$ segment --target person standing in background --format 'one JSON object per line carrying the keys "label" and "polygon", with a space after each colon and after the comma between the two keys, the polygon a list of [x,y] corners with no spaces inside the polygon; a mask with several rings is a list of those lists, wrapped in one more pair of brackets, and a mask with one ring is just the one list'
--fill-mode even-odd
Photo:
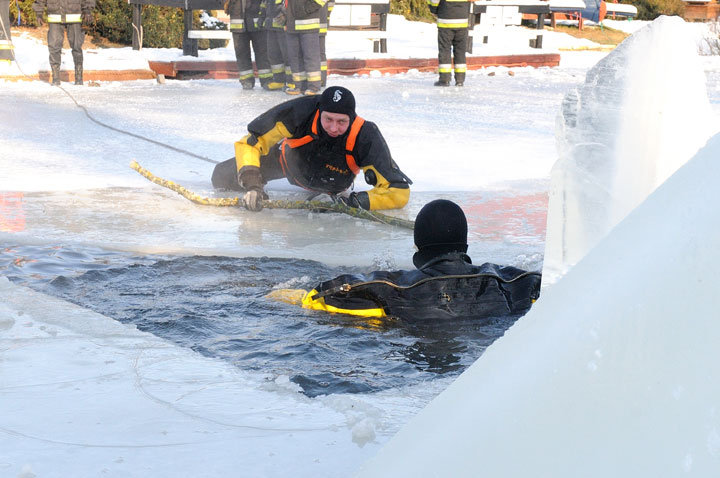
{"label": "person standing in background", "polygon": [[225,7],[225,11],[230,17],[230,30],[232,34],[235,53],[239,71],[239,80],[244,90],[254,89],[255,79],[255,73],[253,68],[252,53],[254,52],[256,66],[258,70],[258,77],[263,88],[268,89],[272,76],[268,56],[267,33],[264,27],[264,2],[260,0],[229,0]]}
{"label": "person standing in background", "polygon": [[294,87],[286,90],[289,95],[317,95],[321,89],[320,43],[319,36],[321,12],[325,4],[325,0],[286,0],[286,11],[287,21],[286,28],[287,52],[293,78]]}
{"label": "person standing in background", "polygon": [[49,25],[47,38],[52,78],[52,85],[61,85],[60,77],[61,55],[65,32],[72,51],[75,73],[75,85],[83,85],[83,55],[82,46],[84,42],[84,33],[82,29],[82,23],[89,25],[94,22],[92,11],[95,6],[95,0],[35,0],[32,8],[36,14],[38,26],[44,25],[43,14],[47,8],[47,21]]}
{"label": "person standing in background", "polygon": [[[439,80],[434,83],[435,86],[450,86],[451,73],[454,71],[456,86],[463,86],[466,74],[466,53],[468,42],[468,22],[471,4],[468,0],[428,0],[430,11],[437,17],[438,39]],[[452,63],[454,59],[454,69]]]}
{"label": "person standing in background", "polygon": [[293,87],[291,80],[291,72],[287,57],[287,43],[285,32],[286,18],[284,0],[267,0],[267,5],[265,19],[265,27],[267,31],[268,55],[272,76],[272,81],[268,84],[268,89],[273,90],[280,90]]}

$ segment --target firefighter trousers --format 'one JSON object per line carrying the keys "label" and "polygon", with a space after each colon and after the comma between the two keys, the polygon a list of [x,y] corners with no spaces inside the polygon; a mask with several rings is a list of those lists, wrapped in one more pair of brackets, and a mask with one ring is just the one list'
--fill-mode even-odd
{"label": "firefighter trousers", "polygon": [[287,47],[288,58],[293,77],[293,81],[298,89],[303,89],[301,85],[305,84],[307,89],[316,92],[320,91],[321,85],[321,75],[319,34],[316,30],[315,32],[299,33],[286,33]]}
{"label": "firefighter trousers", "polygon": [[48,36],[47,36],[49,55],[49,62],[52,69],[59,69],[61,64],[61,55],[65,32],[67,31],[68,42],[70,46],[75,67],[82,67],[83,63],[83,57],[82,46],[84,42],[84,33],[82,29],[81,23],[54,23],[49,23]]}
{"label": "firefighter trousers", "polygon": [[239,71],[239,77],[241,82],[254,85],[255,81],[255,76],[253,68],[252,53],[254,53],[255,61],[255,65],[258,71],[258,77],[262,86],[270,82],[272,74],[268,57],[267,31],[252,31],[232,32],[236,59]]}
{"label": "firefighter trousers", "polygon": [[325,33],[321,33],[319,39],[320,52],[321,68],[321,83],[322,87],[326,87],[327,81],[328,69],[326,51],[326,40],[327,34]]}
{"label": "firefighter trousers", "polygon": [[287,58],[287,44],[284,31],[272,29],[268,31],[268,55],[274,83],[284,85],[291,82],[291,77],[289,64]]}
{"label": "firefighter trousers", "polygon": [[[464,83],[466,72],[466,52],[468,41],[468,32],[467,28],[458,29],[444,28],[438,28],[438,46],[439,80],[443,82],[450,82],[451,74],[454,70],[456,84],[457,82]],[[452,63],[454,59],[454,67]]]}

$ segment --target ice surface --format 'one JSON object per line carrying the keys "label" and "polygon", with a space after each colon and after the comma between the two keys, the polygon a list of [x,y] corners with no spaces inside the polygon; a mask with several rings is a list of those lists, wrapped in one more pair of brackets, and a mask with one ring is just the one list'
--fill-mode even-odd
{"label": "ice surface", "polygon": [[557,145],[559,158],[552,171],[543,285],[552,284],[576,263],[630,211],[697,151],[718,128],[718,119],[711,113],[704,73],[697,54],[697,38],[687,24],[677,17],[662,17],[630,37],[588,72],[585,83],[565,96],[557,121]]}
{"label": "ice surface", "polygon": [[[24,126],[9,129],[2,139],[0,190],[20,194],[19,207],[30,221],[4,241],[35,241],[39,236],[48,241],[83,244],[144,253],[215,254],[234,256],[302,257],[336,265],[369,265],[380,255],[400,267],[411,267],[412,235],[407,231],[331,214],[314,214],[303,211],[263,211],[259,215],[235,208],[213,208],[195,205],[170,191],[152,184],[128,167],[133,159],[154,173],[204,195],[213,195],[209,179],[214,165],[93,124],[64,92],[43,84],[8,83],[0,91],[2,120]],[[411,220],[424,203],[441,195],[459,201],[463,207],[479,211],[470,215],[471,253],[477,261],[512,263],[519,254],[541,254],[544,229],[544,193],[547,174],[555,158],[552,135],[554,110],[565,89],[579,81],[574,69],[557,71],[518,69],[515,76],[488,76],[472,71],[464,91],[431,89],[432,74],[411,74],[377,78],[331,78],[331,82],[349,87],[356,95],[359,115],[378,124],[398,164],[414,181],[409,208],[388,212]],[[244,135],[247,122],[285,97],[260,91],[246,92],[237,88],[236,81],[144,82],[105,83],[99,88],[66,88],[97,120],[220,161],[233,156],[232,143]],[[283,181],[274,181],[267,187],[272,198],[299,192]],[[533,209],[531,225],[512,221],[523,214],[526,194]],[[517,105],[499,114],[497,104],[502,104],[511,96]],[[491,219],[484,214],[493,203],[497,206]],[[355,244],[352,254],[347,254],[346,242]],[[476,240],[491,235],[496,239],[491,242]],[[355,187],[368,188],[361,179]]]}

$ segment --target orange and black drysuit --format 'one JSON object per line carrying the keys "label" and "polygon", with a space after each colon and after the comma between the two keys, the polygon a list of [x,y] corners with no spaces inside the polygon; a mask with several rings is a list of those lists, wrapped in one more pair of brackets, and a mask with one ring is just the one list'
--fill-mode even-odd
{"label": "orange and black drysuit", "polygon": [[465,253],[452,252],[436,257],[414,271],[377,271],[366,276],[354,275],[343,275],[322,283],[303,297],[302,302],[303,308],[368,317],[393,317],[408,321],[437,320],[458,318],[467,319],[479,319],[495,317],[521,315],[527,312],[535,300],[539,297],[541,274],[508,266],[502,267],[488,262],[476,267]]}
{"label": "orange and black drysuit", "polygon": [[370,190],[353,194],[361,208],[372,210],[400,208],[408,203],[411,181],[400,170],[392,158],[388,147],[376,124],[351,114],[351,124],[346,134],[333,139],[322,130],[319,106],[321,96],[303,96],[277,105],[248,124],[249,134],[235,144],[235,158],[216,165],[212,178],[214,187],[238,190],[252,190],[259,174],[262,183],[285,177],[290,183],[314,192],[335,195],[352,187],[357,174],[363,171],[366,182],[374,187]]}

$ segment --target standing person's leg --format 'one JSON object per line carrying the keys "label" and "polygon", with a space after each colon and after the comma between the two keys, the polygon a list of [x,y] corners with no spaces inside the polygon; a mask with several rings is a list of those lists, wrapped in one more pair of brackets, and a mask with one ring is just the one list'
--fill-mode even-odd
{"label": "standing person's leg", "polygon": [[300,40],[301,34],[293,33],[286,33],[286,39],[288,60],[292,74],[292,78],[293,86],[287,89],[286,92],[291,95],[297,95],[302,93],[302,83],[306,75],[304,70],[302,70],[301,49],[301,45]]}
{"label": "standing person's leg", "polygon": [[453,40],[454,73],[455,83],[458,86],[464,86],[467,68],[466,61],[466,50],[468,43],[468,29],[460,29],[454,30],[455,34]]}
{"label": "standing person's leg", "polygon": [[246,32],[233,32],[232,35],[236,59],[239,72],[239,80],[244,90],[245,89],[251,89],[254,87],[255,79],[251,56],[250,43],[250,35]]}
{"label": "standing person's leg", "polygon": [[438,28],[438,64],[439,80],[433,85],[438,86],[449,86],[451,77],[452,67],[451,60],[452,30],[447,28]]}
{"label": "standing person's leg", "polygon": [[268,30],[261,30],[259,31],[254,31],[250,33],[255,60],[255,64],[258,74],[258,78],[262,87],[269,90],[268,85],[272,78],[272,72],[270,67],[270,63],[268,55]]}
{"label": "standing person's leg", "polygon": [[280,41],[284,42],[284,33],[277,30],[270,30],[267,32],[268,36],[268,57],[272,74],[272,81],[268,84],[268,88],[272,90],[281,90],[285,84],[285,66],[284,57],[281,50]]}
{"label": "standing person's leg", "polygon": [[64,36],[64,28],[63,24],[57,23],[48,23],[48,34],[47,38],[49,55],[49,61],[51,69],[52,79],[51,81],[53,85],[61,85],[60,77],[61,55]]}
{"label": "standing person's leg", "polygon": [[288,44],[286,40],[287,34],[283,31],[279,33],[279,37],[278,44],[280,48],[285,66],[285,87],[290,88],[294,87],[294,83],[292,81],[292,72],[290,66],[288,50]]}
{"label": "standing person's leg", "polygon": [[67,25],[67,31],[68,41],[71,48],[75,72],[75,85],[83,85],[83,55],[82,46],[84,42],[84,34],[81,23],[71,23]]}
{"label": "standing person's leg", "polygon": [[307,77],[307,85],[304,93],[312,95],[320,92],[322,79],[321,72],[320,47],[319,36],[318,31],[310,33],[305,33],[301,34],[301,41],[302,57]]}
{"label": "standing person's leg", "polygon": [[327,85],[327,81],[328,69],[326,51],[326,34],[320,34],[319,39],[320,55],[321,77],[321,86],[324,87]]}

